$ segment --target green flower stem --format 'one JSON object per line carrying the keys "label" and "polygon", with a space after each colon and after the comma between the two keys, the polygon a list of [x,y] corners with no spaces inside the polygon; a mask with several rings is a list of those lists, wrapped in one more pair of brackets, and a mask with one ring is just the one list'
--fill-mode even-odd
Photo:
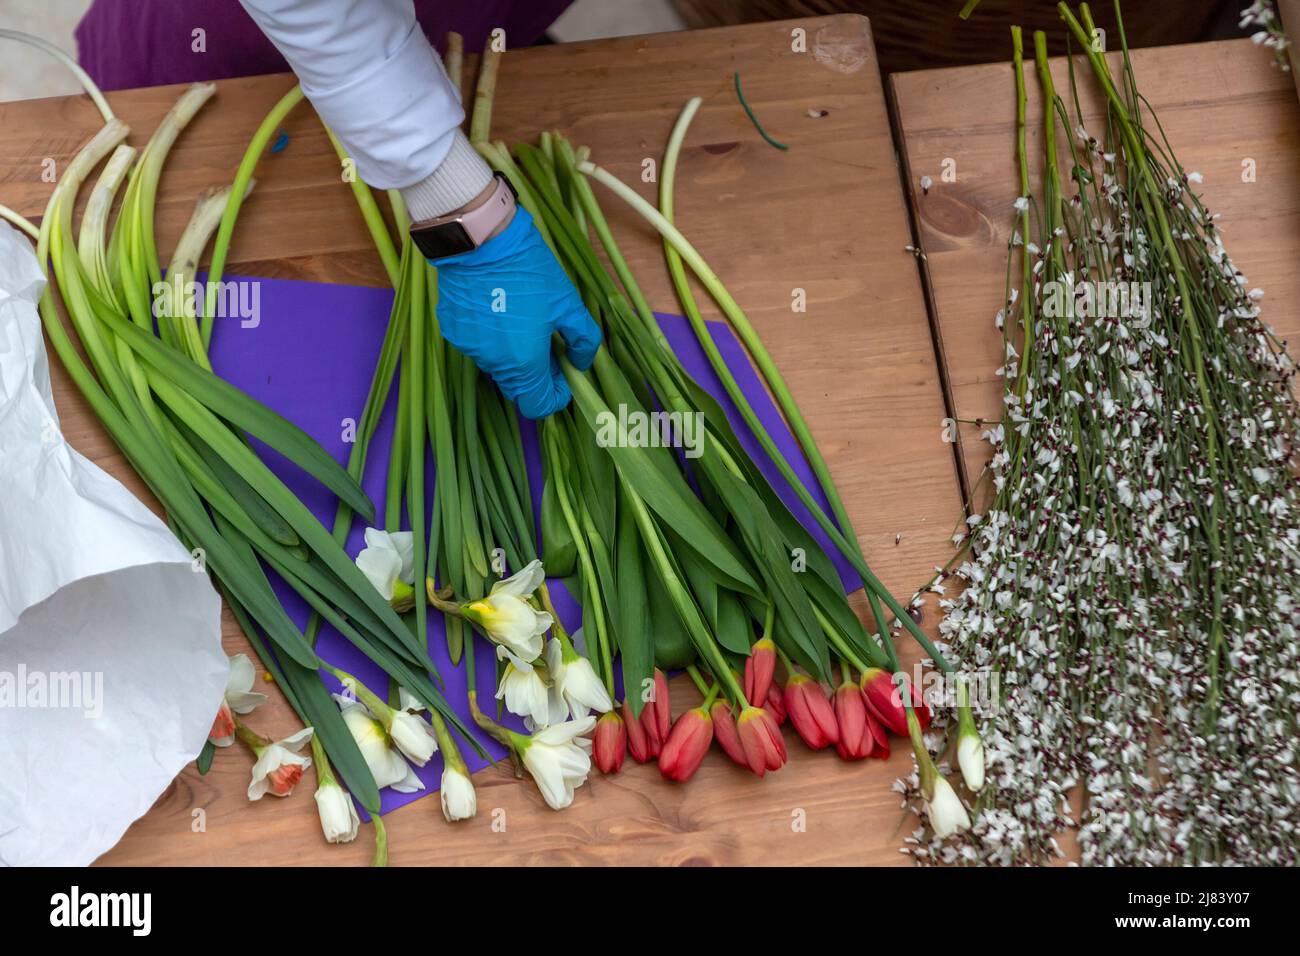
{"label": "green flower stem", "polygon": [[[426,571],[425,443],[426,435],[425,404],[425,362],[427,355],[425,340],[427,322],[425,271],[422,260],[412,271],[410,302],[410,330],[408,340],[408,373],[402,377],[411,383],[405,397],[409,400],[408,423],[408,455],[409,477],[407,491],[407,510],[413,538],[414,581],[425,581]],[[420,646],[427,646],[427,588],[415,588],[416,630]]]}
{"label": "green flower stem", "polygon": [[471,119],[469,140],[473,143],[488,142],[490,133],[493,102],[501,55],[489,41],[485,46],[481,56],[479,77],[474,99],[474,106]]}
{"label": "green flower stem", "polygon": [[375,830],[375,848],[372,860],[371,867],[388,867],[388,841],[386,828],[382,820],[382,815],[376,810],[371,812],[371,821]]}
{"label": "green flower stem", "polygon": [[[400,260],[388,229],[370,188],[356,175],[354,169],[347,179],[392,286],[398,286],[400,279]],[[329,128],[324,128],[342,164],[350,163],[350,159],[341,143]]]}
{"label": "green flower stem", "polygon": [[607,692],[614,698],[612,641],[606,630],[607,623],[597,575],[588,547],[588,539],[579,525],[564,477],[563,468],[554,419],[547,419],[541,424],[540,433],[543,449],[554,484],[563,517],[576,547],[578,557],[583,569],[583,577],[592,605],[598,660]]}
{"label": "green flower stem", "polygon": [[235,223],[241,206],[251,187],[254,170],[267,145],[286,117],[304,97],[301,86],[295,85],[273,107],[257,128],[242,157],[222,216],[212,251],[200,328],[200,335],[204,352],[210,345],[213,321],[215,316],[218,285],[222,278]]}

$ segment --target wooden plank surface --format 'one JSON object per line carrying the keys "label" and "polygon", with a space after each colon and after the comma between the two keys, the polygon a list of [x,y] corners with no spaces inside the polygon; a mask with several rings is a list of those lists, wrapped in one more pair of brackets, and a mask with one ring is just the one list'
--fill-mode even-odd
{"label": "wooden plank surface", "polygon": [[[653,201],[656,184],[640,181],[643,159],[659,160],[672,124],[688,96],[705,99],[682,155],[678,176],[678,224],[729,285],[782,367],[838,482],[870,562],[899,598],[908,597],[950,553],[947,541],[961,508],[954,459],[941,437],[943,402],[918,273],[906,246],[911,235],[867,20],[843,16],[529,49],[505,55],[498,84],[493,135],[512,143],[557,128]],[[629,764],[616,778],[593,777],[564,813],[547,810],[534,786],[495,768],[477,774],[480,816],[454,828],[442,822],[436,797],[423,799],[388,816],[393,864],[885,864],[905,861],[897,849],[915,824],[889,786],[912,766],[905,743],[895,740],[892,760],[845,765],[831,753],[812,754],[788,733],[792,760],[782,772],[759,781],[715,752],[687,786],[667,785],[653,768]],[[288,801],[246,801],[249,756],[234,748],[219,755],[206,778],[188,768],[102,862],[114,864],[357,864],[369,859],[370,832],[350,846],[328,847],[321,838],[309,785]],[[288,120],[289,147],[259,164],[257,187],[238,223],[229,270],[243,274],[380,285],[385,279],[319,124],[305,108]],[[169,252],[199,189],[229,180],[257,121],[293,81],[283,76],[229,80],[177,144],[160,192],[160,248]],[[84,97],[0,105],[0,202],[37,216],[50,187],[39,178],[45,157],[61,166],[97,127],[98,116]],[[612,226],[653,307],[676,310],[657,238],[613,197],[600,193]],[[70,441],[138,492],[140,486],[58,368],[55,393]],[[174,87],[109,95],[140,145],[178,93]],[[765,145],[744,116],[732,87],[732,71],[740,71],[747,97],[771,134],[790,145],[788,153]],[[255,715],[264,733],[289,732],[296,720],[272,687],[272,702]],[[686,681],[672,686],[677,712],[695,700]],[[230,653],[248,648],[229,619],[224,634]],[[807,313],[792,312],[794,289],[806,291]],[[793,29],[806,30],[806,51],[792,50]],[[932,635],[937,618],[929,607],[925,624]],[[918,656],[907,641],[905,663]]]}
{"label": "wooden plank surface", "polygon": [[[1000,362],[1001,337],[992,324],[1003,297],[1008,242],[1013,228],[1013,203],[1019,192],[1015,147],[1015,91],[1010,63],[892,75],[892,95],[933,313],[953,408],[958,419],[1000,419],[1002,382],[994,373]],[[1205,181],[1194,187],[1215,214],[1229,254],[1252,286],[1264,288],[1263,319],[1294,343],[1300,327],[1300,162],[1300,104],[1290,77],[1274,67],[1272,55],[1246,39],[1133,51],[1132,56],[1138,87],[1152,105],[1179,160],[1188,171],[1200,171]],[[1031,57],[1026,66],[1028,141],[1033,189],[1037,192],[1042,166],[1041,99]],[[967,485],[972,487],[990,456],[976,425],[959,427]],[[1087,128],[1100,129],[1101,103],[1085,63],[1077,68]],[[1057,90],[1068,96],[1066,61],[1052,61]],[[942,178],[946,162],[956,171],[955,183]],[[926,193],[918,185],[926,174],[934,181]],[[1119,56],[1112,53],[1112,69],[1118,76]]]}

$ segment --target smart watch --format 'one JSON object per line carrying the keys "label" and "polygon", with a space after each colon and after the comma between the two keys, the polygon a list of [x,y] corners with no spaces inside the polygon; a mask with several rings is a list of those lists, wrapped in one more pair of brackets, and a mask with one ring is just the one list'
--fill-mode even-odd
{"label": "smart watch", "polygon": [[509,220],[516,207],[516,197],[512,186],[502,173],[496,171],[494,189],[487,201],[469,211],[454,213],[414,223],[410,227],[411,238],[427,260],[437,260],[477,249],[492,236],[501,225]]}

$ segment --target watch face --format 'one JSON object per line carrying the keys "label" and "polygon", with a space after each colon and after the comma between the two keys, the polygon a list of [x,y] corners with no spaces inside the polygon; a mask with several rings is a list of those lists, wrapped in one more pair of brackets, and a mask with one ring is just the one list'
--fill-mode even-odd
{"label": "watch face", "polygon": [[460,221],[454,221],[411,230],[411,237],[426,259],[433,260],[444,258],[473,250],[477,247]]}

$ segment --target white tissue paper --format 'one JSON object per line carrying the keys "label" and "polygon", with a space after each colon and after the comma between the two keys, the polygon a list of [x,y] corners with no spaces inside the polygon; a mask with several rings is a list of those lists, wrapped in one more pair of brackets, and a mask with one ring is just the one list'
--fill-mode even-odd
{"label": "white tissue paper", "polygon": [[112,847],[201,749],[223,697],[228,665],[220,642],[220,600],[211,582],[163,522],[119,483],[70,447],[59,428],[36,304],[45,281],[29,241],[0,220],[0,865],[86,865]]}

